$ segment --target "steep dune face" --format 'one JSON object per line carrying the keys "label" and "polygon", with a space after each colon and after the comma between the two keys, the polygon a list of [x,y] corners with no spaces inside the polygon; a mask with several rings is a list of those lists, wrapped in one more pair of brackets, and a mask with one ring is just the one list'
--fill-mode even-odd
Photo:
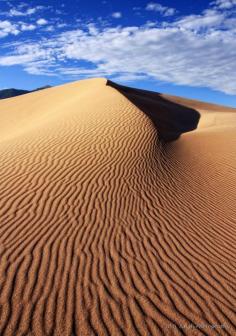
{"label": "steep dune face", "polygon": [[[227,112],[218,112],[224,122],[222,126],[212,120],[195,131],[183,134],[179,140],[171,143],[162,143],[159,138],[158,131],[148,116],[113,87],[107,86],[105,78],[78,82],[0,102],[0,335],[69,335],[234,335],[236,331],[236,249],[235,245],[236,233],[235,187],[236,177],[236,125]],[[201,112],[203,120],[206,113]]]}
{"label": "steep dune face", "polygon": [[136,89],[120,85],[117,84],[109,80],[106,84],[116,89],[130,101],[150,118],[158,131],[159,139],[163,140],[166,142],[172,141],[178,139],[182,133],[191,131],[197,128],[198,123],[200,118],[200,114],[194,109],[167,99],[162,95],[158,93],[139,89]]}

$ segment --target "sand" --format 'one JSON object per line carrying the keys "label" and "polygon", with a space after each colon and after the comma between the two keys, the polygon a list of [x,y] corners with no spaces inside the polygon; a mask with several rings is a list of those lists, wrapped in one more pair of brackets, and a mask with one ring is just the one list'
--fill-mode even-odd
{"label": "sand", "polygon": [[236,335],[236,197],[235,193],[236,177],[236,110],[163,95],[165,99],[194,109],[202,115],[197,129],[183,134],[177,141],[163,142],[158,135],[158,130],[149,117],[115,88],[108,86],[105,79],[91,79],[0,101],[0,336],[47,335],[70,336],[110,335],[114,336],[187,335]]}

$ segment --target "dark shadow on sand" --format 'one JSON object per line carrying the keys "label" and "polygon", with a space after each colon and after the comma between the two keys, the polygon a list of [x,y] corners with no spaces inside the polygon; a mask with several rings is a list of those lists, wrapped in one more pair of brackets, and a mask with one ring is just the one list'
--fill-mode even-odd
{"label": "dark shadow on sand", "polygon": [[191,108],[170,101],[166,99],[158,93],[139,89],[132,88],[120,85],[108,80],[107,85],[112,87],[119,91],[122,94],[147,115],[153,122],[158,132],[159,138],[166,142],[173,141],[179,138],[182,133],[188,132],[196,129],[200,118],[199,112]]}

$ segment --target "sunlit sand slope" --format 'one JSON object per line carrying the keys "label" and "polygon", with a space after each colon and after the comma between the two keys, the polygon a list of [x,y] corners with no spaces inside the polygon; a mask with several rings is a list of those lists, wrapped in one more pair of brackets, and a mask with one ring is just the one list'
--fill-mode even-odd
{"label": "sunlit sand slope", "polygon": [[68,336],[100,336],[201,335],[236,335],[236,199],[235,195],[236,175],[236,132],[235,111],[221,110],[216,113],[200,111],[202,116],[198,130],[184,134],[175,142],[163,143],[159,140],[158,131],[148,116],[113,87],[107,86],[105,78],[78,82],[6,100],[0,101],[0,336],[45,336],[49,335]]}

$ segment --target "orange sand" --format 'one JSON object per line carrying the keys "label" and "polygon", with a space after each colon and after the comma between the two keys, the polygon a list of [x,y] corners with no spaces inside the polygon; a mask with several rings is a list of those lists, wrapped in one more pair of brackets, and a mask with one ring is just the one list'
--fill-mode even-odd
{"label": "orange sand", "polygon": [[203,335],[236,335],[236,329],[236,161],[236,110],[164,95],[165,98],[200,111],[201,119],[197,130],[184,134],[177,141],[164,143],[159,140],[158,131],[148,117],[116,89],[106,85],[106,79],[94,79],[74,83],[0,101],[0,336],[45,336],[49,335],[68,336],[98,336]]}

